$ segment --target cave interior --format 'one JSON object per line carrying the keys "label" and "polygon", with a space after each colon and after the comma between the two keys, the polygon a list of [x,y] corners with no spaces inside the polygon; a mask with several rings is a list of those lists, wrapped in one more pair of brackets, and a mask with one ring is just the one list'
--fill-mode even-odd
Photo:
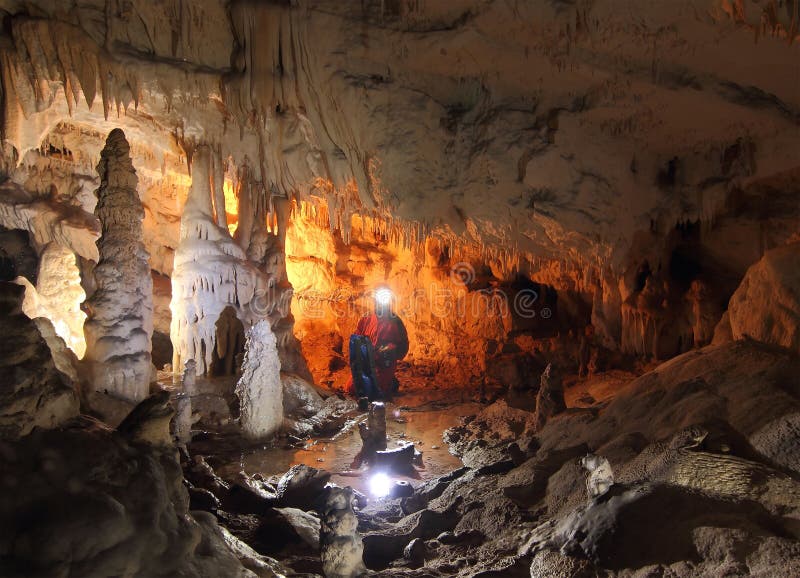
{"label": "cave interior", "polygon": [[1,0],[0,10],[0,468],[0,576],[29,577],[527,577],[798,576],[800,566],[800,0],[359,0]]}

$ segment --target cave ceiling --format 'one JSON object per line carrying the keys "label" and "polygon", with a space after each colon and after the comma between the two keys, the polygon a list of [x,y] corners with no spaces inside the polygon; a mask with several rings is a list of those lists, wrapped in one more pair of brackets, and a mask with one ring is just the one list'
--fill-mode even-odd
{"label": "cave ceiling", "polygon": [[[547,258],[617,268],[630,256],[640,232],[668,231],[681,222],[711,223],[730,210],[732,195],[788,195],[790,209],[775,216],[769,233],[782,243],[797,223],[796,191],[800,166],[800,50],[793,4],[762,0],[647,0],[455,1],[449,2],[296,0],[289,2],[36,0],[0,2],[6,32],[1,40],[5,190],[22,187],[35,196],[51,193],[53,181],[64,201],[90,212],[99,154],[109,130],[121,126],[129,139],[149,221],[144,222],[150,245],[175,249],[180,212],[190,181],[192,153],[199,144],[210,144],[227,163],[231,176],[246,168],[265,194],[325,205],[332,225],[348,239],[350,214],[359,213],[383,219],[403,236],[437,235],[531,263]],[[154,269],[170,273],[170,253],[151,249]]]}

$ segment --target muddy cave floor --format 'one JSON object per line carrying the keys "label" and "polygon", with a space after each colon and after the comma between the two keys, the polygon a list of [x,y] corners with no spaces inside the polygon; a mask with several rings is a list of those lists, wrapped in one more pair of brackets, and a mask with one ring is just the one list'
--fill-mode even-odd
{"label": "muddy cave floor", "polygon": [[[362,446],[357,424],[366,420],[367,413],[346,405],[344,412],[339,412],[323,425],[329,435],[313,435],[304,439],[290,434],[267,444],[254,444],[241,438],[237,429],[222,423],[194,431],[194,439],[188,446],[190,456],[202,456],[223,480],[235,481],[242,471],[249,476],[257,475],[267,479],[281,476],[294,465],[301,464],[329,472],[333,483],[349,487],[370,496],[369,480],[373,472],[367,464],[354,467],[354,461]],[[451,453],[443,438],[445,430],[459,425],[465,417],[474,415],[501,396],[511,405],[530,410],[535,403],[535,390],[488,392],[481,389],[438,384],[433,378],[420,377],[407,370],[399,374],[404,388],[395,398],[387,403],[387,449],[393,449],[412,442],[423,458],[411,471],[391,472],[391,479],[417,486],[463,467],[462,460]],[[634,372],[616,370],[590,377],[564,376],[565,398],[568,408],[586,408],[605,404],[637,377]],[[200,378],[197,385],[201,404],[204,391],[210,400],[221,391],[232,391],[233,377]],[[181,384],[165,377],[159,382],[163,388],[179,391]],[[339,389],[327,394],[346,398]]]}
{"label": "muddy cave floor", "polygon": [[[368,466],[351,467],[362,445],[358,432],[358,423],[366,418],[366,414],[355,409],[345,413],[346,420],[341,429],[332,435],[311,437],[305,440],[281,439],[273,444],[246,445],[236,436],[231,437],[202,434],[189,446],[190,453],[203,455],[223,479],[234,480],[241,470],[249,475],[259,474],[264,477],[280,476],[297,463],[331,472],[331,481],[342,486],[350,486],[365,494],[369,493],[368,480],[370,473]],[[414,485],[461,467],[461,460],[450,453],[442,440],[443,431],[458,424],[462,416],[477,413],[482,406],[474,402],[449,402],[443,399],[424,399],[429,396],[420,394],[401,398],[387,404],[387,440],[389,449],[411,442],[423,455],[422,465],[414,468],[415,473],[410,475],[396,474],[394,478],[407,481]]]}

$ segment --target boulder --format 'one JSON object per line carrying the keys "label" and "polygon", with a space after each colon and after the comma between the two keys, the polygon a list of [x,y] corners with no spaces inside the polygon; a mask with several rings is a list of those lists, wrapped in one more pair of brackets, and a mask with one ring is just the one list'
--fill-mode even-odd
{"label": "boulder", "polygon": [[295,374],[285,372],[281,372],[280,377],[283,390],[283,410],[285,415],[290,415],[294,417],[309,417],[319,412],[324,406],[324,400],[313,385],[301,377]]}
{"label": "boulder", "polygon": [[275,508],[275,510],[285,521],[305,544],[315,552],[319,551],[320,545],[320,519],[312,514],[296,508]]}
{"label": "boulder", "polygon": [[800,243],[791,243],[766,252],[760,260],[748,269],[740,285],[729,301],[729,321],[733,338],[737,340],[748,338],[765,343],[783,347],[800,354]]}
{"label": "boulder", "polygon": [[319,499],[325,486],[330,479],[331,473],[302,464],[294,466],[280,478],[277,488],[277,500],[280,505],[286,507],[298,507],[308,509]]}

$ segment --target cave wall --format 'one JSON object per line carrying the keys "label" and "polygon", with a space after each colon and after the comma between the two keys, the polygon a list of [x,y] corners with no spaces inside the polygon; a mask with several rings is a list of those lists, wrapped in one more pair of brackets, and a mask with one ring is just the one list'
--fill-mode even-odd
{"label": "cave wall", "polygon": [[[798,229],[797,177],[800,165],[796,144],[800,89],[776,70],[791,71],[798,61],[797,18],[788,5],[754,1],[682,0],[678,3],[601,1],[504,3],[461,0],[447,3],[308,0],[286,3],[134,1],[102,7],[90,2],[4,2],[2,162],[0,225],[29,231],[38,250],[55,240],[85,260],[96,261],[97,222],[92,217],[97,161],[106,135],[117,126],[126,132],[140,183],[146,245],[154,271],[171,276],[196,150],[211,145],[220,164],[217,177],[239,197],[237,240],[250,259],[280,272],[287,203],[311,203],[327,225],[338,258],[317,291],[324,293],[355,276],[360,289],[381,278],[381,270],[353,273],[346,264],[385,260],[385,244],[358,232],[363,221],[404,250],[388,252],[399,264],[383,280],[407,271],[422,290],[450,277],[443,264],[430,265],[429,246],[448,247],[449,267],[463,261],[496,283],[510,283],[518,274],[556,290],[573,311],[592,304],[591,320],[599,343],[639,356],[666,357],[702,343],[747,268],[768,249],[789,241]],[[438,322],[413,322],[412,357],[436,359],[467,354],[456,347],[462,326],[445,328]],[[488,343],[495,339],[488,317],[472,325]],[[293,340],[291,315],[278,320],[286,344]],[[696,263],[694,274],[672,265],[688,253]],[[648,290],[637,281],[646,266],[652,276]]]}

